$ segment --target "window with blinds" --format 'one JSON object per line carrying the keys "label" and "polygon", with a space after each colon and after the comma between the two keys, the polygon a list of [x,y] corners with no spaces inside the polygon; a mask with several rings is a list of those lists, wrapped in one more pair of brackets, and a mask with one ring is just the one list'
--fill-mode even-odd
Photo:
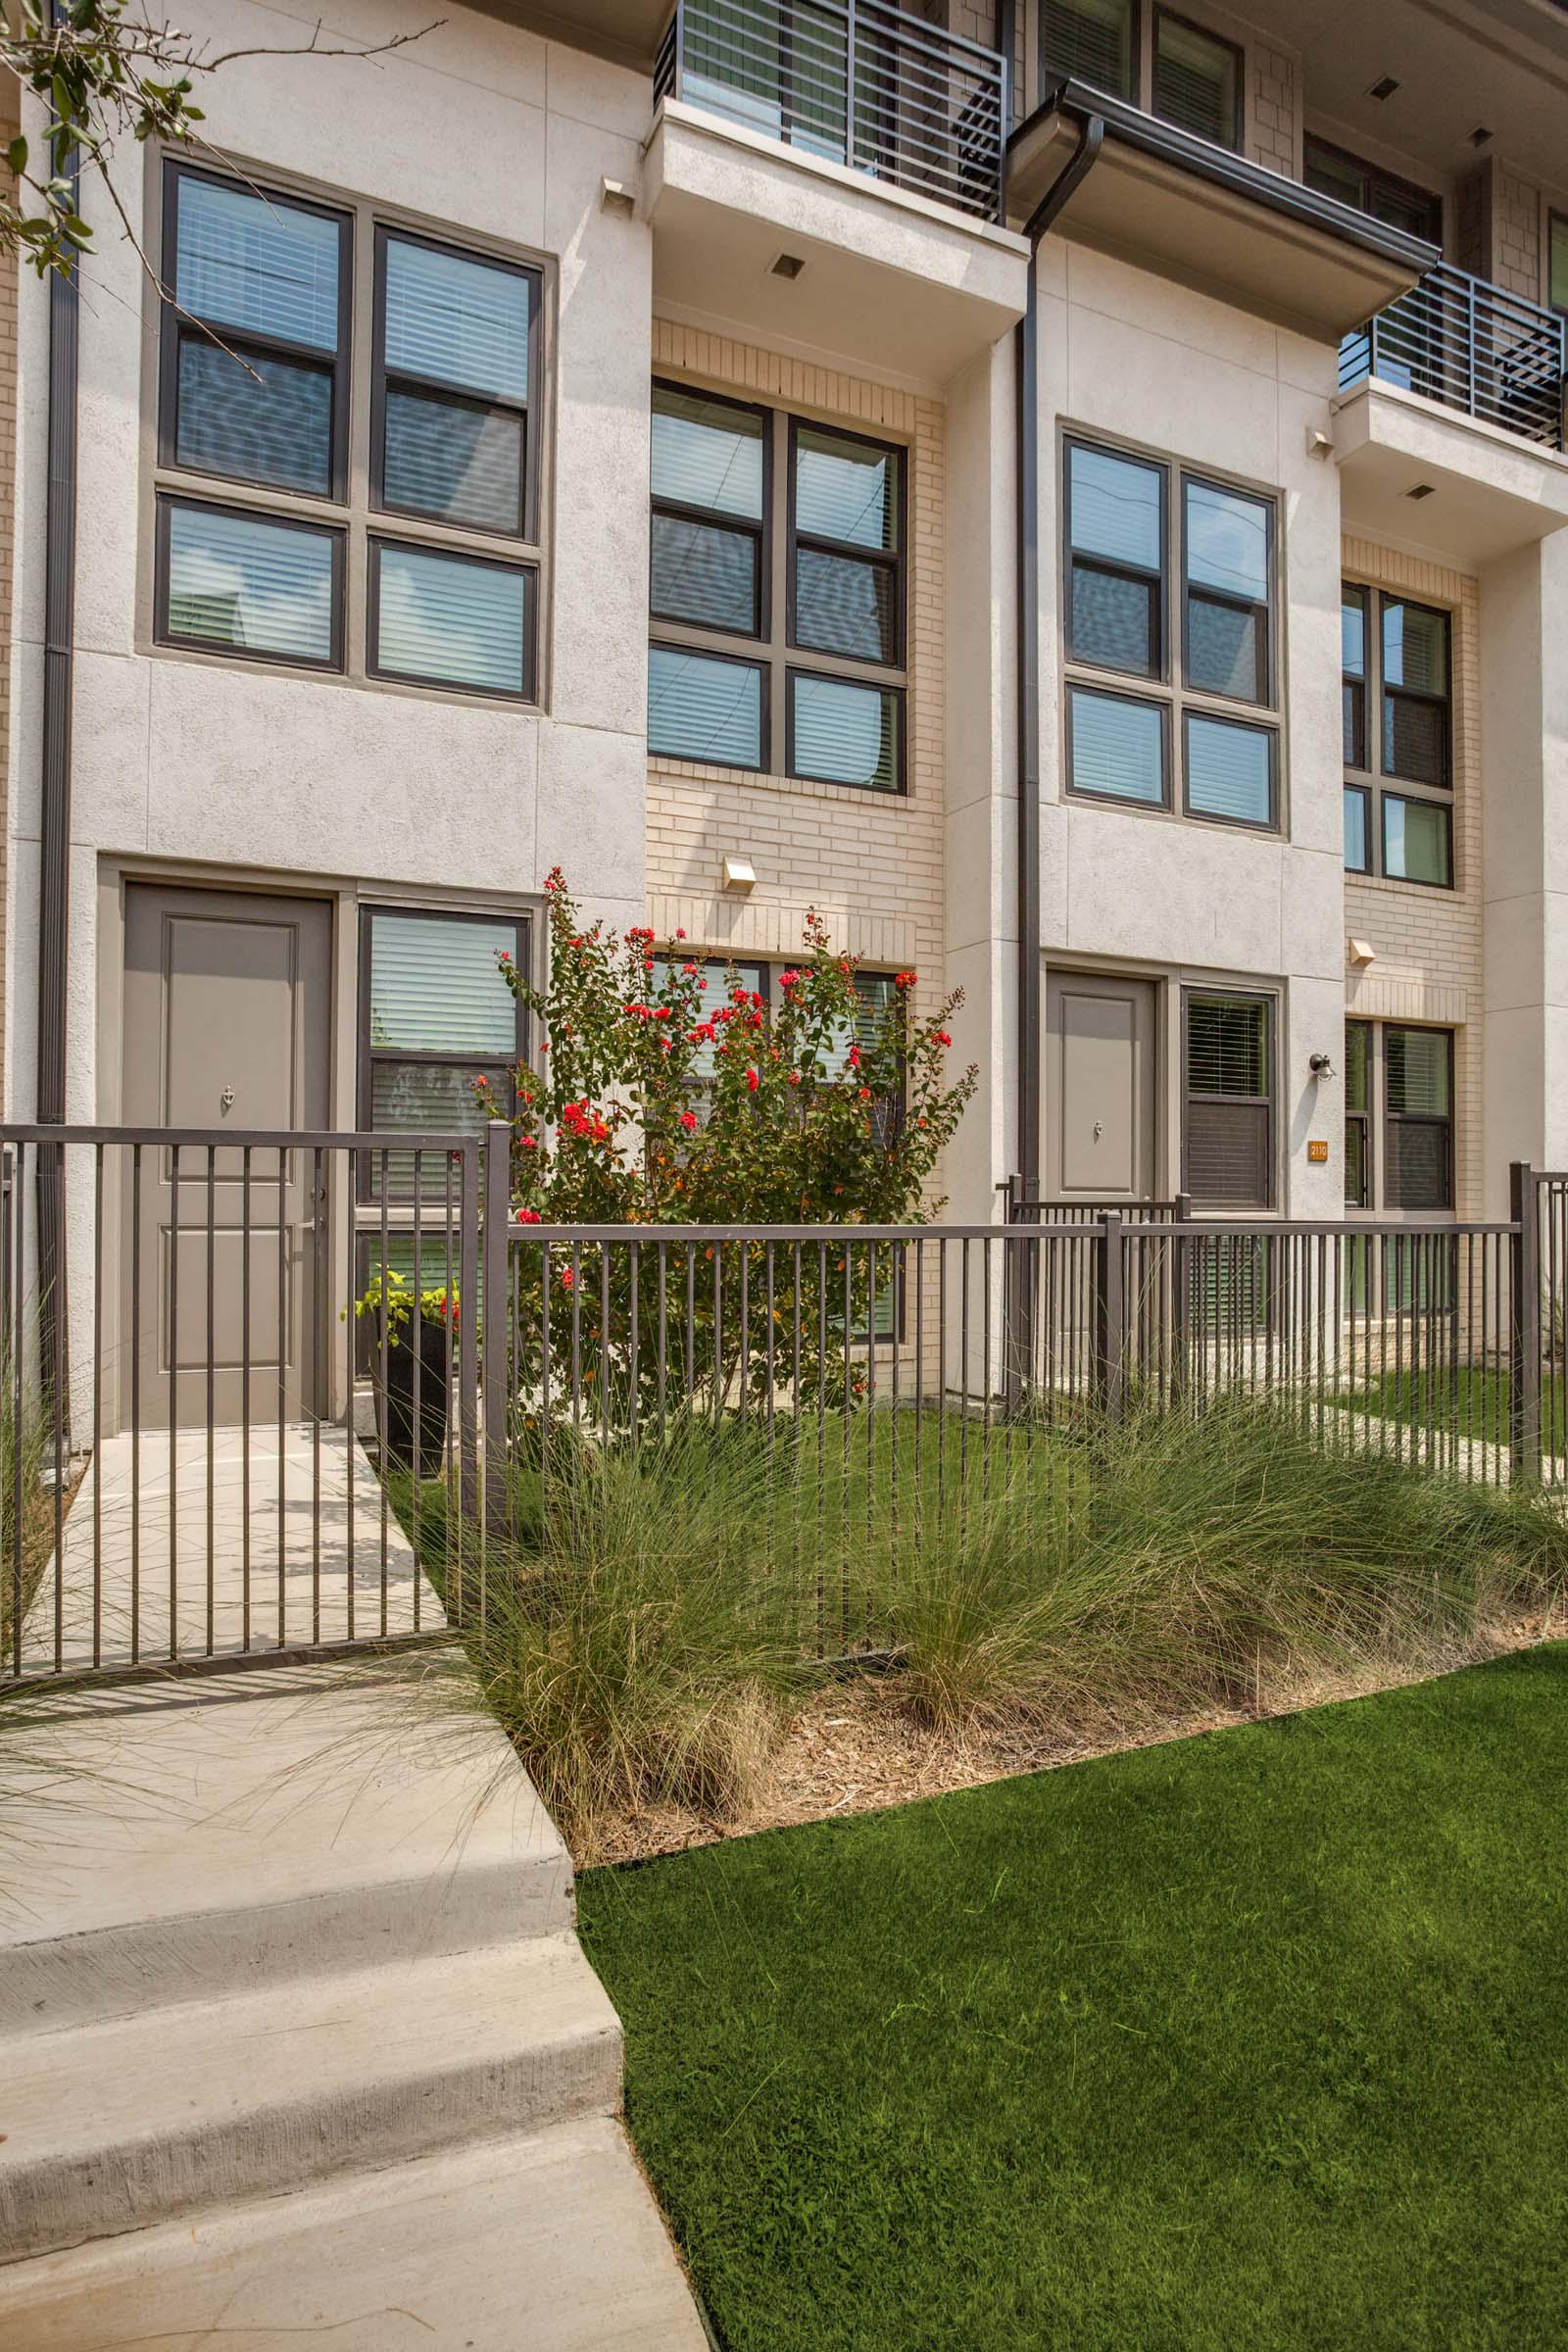
{"label": "window with blinds", "polygon": [[[474,694],[537,700],[538,457],[533,421],[543,273],[531,265],[458,248],[374,219],[368,207],[324,204],[172,161],[166,167],[161,344],[155,629],[160,640],[183,648]],[[349,463],[356,303],[368,310],[368,468]],[[243,488],[243,504],[220,503],[217,482]],[[400,517],[396,538],[373,529],[373,515]]]}
{"label": "window with blinds", "polygon": [[896,446],[676,383],[656,382],[653,390],[649,747],[656,756],[763,771],[879,792],[901,792],[906,778],[906,452]]}
{"label": "window with blinds", "polygon": [[1560,313],[1568,314],[1568,217],[1553,211],[1549,216],[1548,240],[1547,299],[1551,307]]}
{"label": "window with blinds", "polygon": [[1209,142],[1232,150],[1242,145],[1243,53],[1236,45],[1161,8],[1155,11],[1152,78],[1152,113]]}
{"label": "window with blinds", "polygon": [[1371,1123],[1372,1058],[1372,1024],[1354,1020],[1346,1023],[1345,1044],[1345,1154],[1344,1195],[1346,1206],[1367,1209],[1372,1203]]}
{"label": "window with blinds", "polygon": [[1453,1204],[1452,1154],[1452,1033],[1447,1030],[1382,1025],[1383,1073],[1385,1097],[1385,1206],[1427,1211],[1450,1209]]}
{"label": "window with blinds", "polygon": [[1136,0],[1046,0],[1041,25],[1046,82],[1070,75],[1113,96],[1136,102],[1138,91],[1139,27]]}
{"label": "window with blinds", "polygon": [[[501,1117],[514,1109],[514,1073],[526,1052],[525,1014],[498,968],[503,954],[522,972],[529,970],[526,917],[371,906],[362,916],[360,977],[360,1093],[362,1128],[383,1132],[480,1132],[489,1115],[476,1098],[474,1080],[487,1079]],[[414,1154],[388,1154],[387,1200],[413,1200]],[[445,1155],[425,1155],[420,1164],[421,1198],[444,1200],[448,1171]],[[376,1167],[361,1165],[361,1198],[378,1199]]]}
{"label": "window with blinds", "polygon": [[1347,869],[1433,887],[1453,888],[1451,617],[1447,612],[1348,582],[1342,591],[1342,680]]}
{"label": "window with blinds", "polygon": [[[1070,792],[1173,810],[1214,822],[1276,830],[1280,824],[1279,728],[1256,714],[1277,706],[1275,503],[1261,495],[1076,438],[1064,446],[1064,636],[1067,661],[1067,783]],[[1096,671],[1148,681],[1149,693],[1091,682]],[[1170,582],[1180,584],[1179,627],[1171,627]]]}
{"label": "window with blinds", "polygon": [[1185,1188],[1200,1207],[1266,1210],[1275,1204],[1273,1087],[1272,999],[1239,994],[1191,991],[1184,1002],[1185,1116],[1184,1129]]}

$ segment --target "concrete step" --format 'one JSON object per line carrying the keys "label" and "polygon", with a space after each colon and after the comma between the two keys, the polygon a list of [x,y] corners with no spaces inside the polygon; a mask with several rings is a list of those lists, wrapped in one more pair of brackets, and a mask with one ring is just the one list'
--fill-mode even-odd
{"label": "concrete step", "polygon": [[7,1732],[8,1747],[27,1761],[8,1776],[5,1837],[27,1900],[0,1906],[0,2035],[57,2030],[168,2001],[199,1999],[308,1976],[564,1932],[573,1920],[571,1865],[566,1850],[457,1653],[429,1651],[359,1667],[268,1668],[54,1697]]}
{"label": "concrete step", "polygon": [[679,2265],[616,2123],[594,2118],[524,2135],[509,2134],[374,2173],[357,2172],[284,2197],[227,2205],[195,2218],[0,2269],[0,2338],[9,2352],[117,2352],[236,2338],[251,2352],[297,2352],[303,2340],[328,2342],[335,2352],[703,2352],[707,2341]]}
{"label": "concrete step", "polygon": [[562,1935],[319,1977],[285,1979],[266,1990],[156,2008],[140,2015],[0,2041],[0,2246],[11,2261],[157,2224],[210,2205],[283,2191],[350,2167],[383,2166],[472,2138],[618,2110],[622,2049],[618,2019],[572,1935]]}

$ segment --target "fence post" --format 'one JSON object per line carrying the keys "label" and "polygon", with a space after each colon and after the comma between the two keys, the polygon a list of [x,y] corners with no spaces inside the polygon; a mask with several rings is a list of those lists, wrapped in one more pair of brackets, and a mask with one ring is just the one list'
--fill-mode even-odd
{"label": "fence post", "polygon": [[477,1526],[479,1514],[478,1475],[479,1193],[479,1147],[477,1140],[465,1144],[460,1160],[461,1192],[459,1249],[459,1404],[461,1511],[465,1532]]}
{"label": "fence post", "polygon": [[[1192,1282],[1189,1239],[1179,1231],[1173,1239],[1171,1268],[1172,1298],[1172,1349],[1171,1392],[1173,1400],[1180,1400],[1186,1394],[1190,1375],[1191,1298]],[[1180,1192],[1174,1197],[1172,1221],[1179,1229],[1192,1219],[1192,1198],[1189,1192]]]}
{"label": "fence post", "polygon": [[485,1128],[481,1240],[484,1321],[488,1341],[483,1353],[483,1508],[486,1533],[504,1534],[507,1522],[507,1446],[509,1365],[507,1301],[509,1291],[509,1233],[511,1206],[511,1128],[505,1121],[491,1120]]}
{"label": "fence post", "polygon": [[1100,1218],[1096,1245],[1095,1289],[1094,1372],[1098,1401],[1108,1420],[1120,1421],[1124,1407],[1124,1277],[1121,1212],[1109,1210]]}
{"label": "fence post", "polygon": [[1538,1185],[1530,1163],[1514,1161],[1510,1168],[1510,1217],[1512,1222],[1509,1336],[1510,1342],[1510,1474],[1514,1483],[1535,1484],[1541,1477],[1541,1317]]}

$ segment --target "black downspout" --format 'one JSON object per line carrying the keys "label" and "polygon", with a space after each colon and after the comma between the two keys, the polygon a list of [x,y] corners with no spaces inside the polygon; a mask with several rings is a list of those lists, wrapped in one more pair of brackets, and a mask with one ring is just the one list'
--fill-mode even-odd
{"label": "black downspout", "polygon": [[[1024,227],[1029,246],[1025,316],[1015,330],[1015,429],[1017,452],[1017,544],[1016,549],[1018,832],[1017,1174],[1009,1190],[1008,1212],[1030,1214],[1040,1200],[1041,1056],[1040,787],[1040,596],[1039,526],[1040,483],[1037,256],[1039,244],[1094,164],[1105,135],[1102,118],[1092,115],[1081,121],[1078,148]],[[1012,1384],[1032,1360],[1034,1287],[1021,1267],[1012,1304]]]}
{"label": "black downspout", "polygon": [[[57,269],[50,273],[47,491],[41,779],[36,1121],[41,1126],[64,1125],[67,1105],[67,1025],[72,790],[74,571],[76,527],[79,258],[67,273]],[[45,1146],[37,1154],[38,1267],[41,1367],[56,1397],[68,1395],[64,1155],[60,1146]],[[55,166],[70,181],[74,211],[79,182],[79,153],[73,141]]]}

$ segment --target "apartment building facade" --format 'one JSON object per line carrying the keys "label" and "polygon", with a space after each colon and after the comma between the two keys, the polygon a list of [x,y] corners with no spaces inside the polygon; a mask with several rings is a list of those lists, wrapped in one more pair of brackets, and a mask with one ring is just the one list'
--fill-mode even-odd
{"label": "apartment building facade", "polygon": [[[1006,1184],[1044,1201],[1192,1200],[1199,1213],[1312,1217],[1495,1212],[1511,1158],[1568,1165],[1567,459],[1562,452],[1563,316],[1568,310],[1568,25],[1513,0],[1457,11],[1386,0],[1357,19],[1254,0],[1250,16],[1128,0],[892,10],[880,0],[591,0],[568,10],[465,10],[375,60],[270,58],[276,24],[245,0],[203,0],[195,31],[245,50],[211,91],[207,148],[138,155],[118,189],[146,252],[106,234],[79,286],[74,381],[50,368],[50,292],[21,288],[4,1002],[6,1110],[28,1119],[52,1050],[73,1122],[387,1131],[470,1124],[471,1077],[526,1048],[495,956],[541,968],[543,881],[558,862],[591,912],[674,933],[767,988],[814,907],[877,988],[913,966],[924,1006],[962,987],[955,1046],[982,1082],[941,1179],[953,1213],[989,1220]],[[75,511],[69,727],[43,695],[51,495]],[[369,46],[424,22],[404,0],[365,0],[341,32]],[[74,480],[50,470],[70,401]],[[161,1249],[168,1201],[141,1205]]]}

